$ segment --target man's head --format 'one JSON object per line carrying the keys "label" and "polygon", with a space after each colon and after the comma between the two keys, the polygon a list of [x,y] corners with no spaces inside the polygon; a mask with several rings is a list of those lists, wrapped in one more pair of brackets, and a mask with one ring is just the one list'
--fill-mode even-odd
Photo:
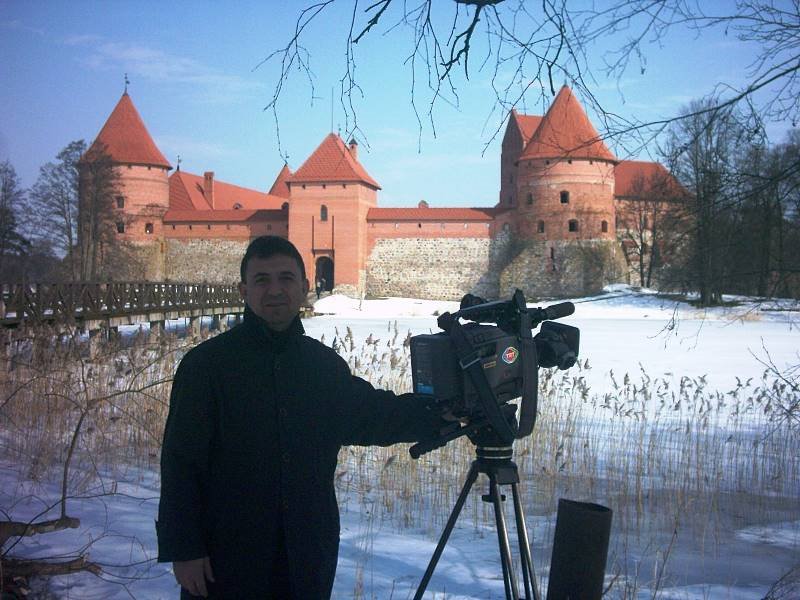
{"label": "man's head", "polygon": [[286,239],[274,236],[263,236],[251,241],[242,260],[240,269],[241,279],[239,290],[246,303],[253,312],[266,321],[270,328],[279,331],[285,330],[296,316],[308,293],[309,287],[302,258],[295,246]]}

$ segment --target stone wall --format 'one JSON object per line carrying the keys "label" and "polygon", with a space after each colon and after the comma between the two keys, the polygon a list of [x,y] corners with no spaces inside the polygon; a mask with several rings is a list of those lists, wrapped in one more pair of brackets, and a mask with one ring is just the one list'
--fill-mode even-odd
{"label": "stone wall", "polygon": [[623,278],[626,268],[618,242],[607,240],[584,240],[580,241],[532,241],[522,242],[517,246],[514,257],[500,275],[500,295],[504,297],[511,294],[517,287],[523,291],[527,299],[570,297],[597,293],[608,283],[616,282]]}
{"label": "stone wall", "polygon": [[125,281],[162,281],[164,277],[164,267],[163,244],[157,241],[148,243],[144,242],[119,241],[112,245],[101,246],[99,250],[98,271],[97,279],[102,280]]}
{"label": "stone wall", "polygon": [[464,238],[426,239],[418,238],[382,239],[377,240],[367,262],[366,292],[368,296],[399,296],[436,299],[459,300],[467,292],[489,299],[496,299],[498,295],[500,272],[509,259],[510,240],[505,236],[498,239]]}
{"label": "stone wall", "polygon": [[241,260],[246,250],[249,240],[236,241],[232,240],[175,240],[169,239],[165,241],[166,247],[166,276],[170,281],[183,282],[202,282],[231,284],[239,282],[240,278],[239,272]]}
{"label": "stone wall", "polygon": [[[504,234],[497,239],[477,238],[412,238],[378,239],[369,257],[366,272],[359,271],[359,283],[368,296],[398,296],[435,299],[460,300],[464,294],[471,293],[490,300],[509,297],[518,287],[529,300],[576,296],[597,293],[608,283],[626,280],[629,270],[618,242],[606,240],[554,241],[515,240]],[[151,244],[127,243],[117,248],[116,256],[104,256],[104,276],[118,281],[133,280],[224,283],[229,284],[239,282],[239,264],[249,241],[169,239]],[[333,291],[355,297],[361,294],[353,284],[337,284]]]}

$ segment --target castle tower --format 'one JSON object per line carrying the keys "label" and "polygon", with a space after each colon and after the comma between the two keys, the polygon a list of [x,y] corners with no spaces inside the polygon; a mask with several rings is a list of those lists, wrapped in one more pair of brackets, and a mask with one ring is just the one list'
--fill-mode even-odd
{"label": "castle tower", "polygon": [[518,178],[518,164],[519,158],[533,134],[537,129],[542,120],[542,116],[534,115],[524,115],[512,109],[502,143],[501,156],[501,185],[498,203],[498,207],[513,207],[519,204],[517,196],[519,183]]}
{"label": "castle tower", "polygon": [[544,296],[578,294],[596,291],[615,276],[618,260],[615,228],[614,171],[617,160],[603,142],[569,87],[563,86],[545,115],[541,118],[518,114],[512,110],[503,143],[503,155],[501,159],[501,191],[499,207],[508,209],[502,217],[520,241],[522,250],[501,273],[501,296],[519,287],[532,296]]}
{"label": "castle tower", "polygon": [[521,236],[541,240],[564,240],[615,239],[614,222],[614,167],[617,160],[602,141],[579,103],[567,86],[563,86],[517,160],[517,228]]}
{"label": "castle tower", "polygon": [[[88,166],[93,157],[105,153],[110,159],[118,177],[119,184],[112,202],[115,223],[105,225],[111,226],[117,251],[126,254],[123,261],[129,268],[127,273],[109,272],[104,274],[117,279],[142,277],[149,280],[161,280],[164,276],[164,255],[163,216],[169,207],[169,188],[168,173],[172,167],[155,144],[126,90],[122,96],[81,162],[81,178],[86,179]],[[82,197],[82,206],[87,204]]]}
{"label": "castle tower", "polygon": [[289,225],[289,238],[297,247],[305,262],[308,276],[313,285],[320,276],[324,277],[326,290],[335,286],[355,294],[364,289],[367,257],[367,212],[377,204],[377,191],[381,187],[369,175],[358,160],[356,143],[353,139],[348,146],[337,134],[330,133],[296,172],[286,179],[290,190]]}

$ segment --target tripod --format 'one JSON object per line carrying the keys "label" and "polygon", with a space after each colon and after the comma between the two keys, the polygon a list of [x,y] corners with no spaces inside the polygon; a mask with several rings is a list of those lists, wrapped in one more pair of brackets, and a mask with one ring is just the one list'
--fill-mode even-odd
{"label": "tripod", "polygon": [[[506,596],[506,600],[541,600],[535,576],[519,490],[519,475],[517,466],[512,460],[512,447],[485,447],[477,446],[476,451],[477,458],[472,462],[465,482],[446,524],[426,571],[414,596],[414,600],[421,600],[472,486],[481,472],[489,478],[489,494],[483,495],[481,500],[493,503]],[[511,485],[525,594],[524,598],[519,596],[517,580],[511,554],[511,550],[502,503],[506,498],[499,490],[499,485]]]}

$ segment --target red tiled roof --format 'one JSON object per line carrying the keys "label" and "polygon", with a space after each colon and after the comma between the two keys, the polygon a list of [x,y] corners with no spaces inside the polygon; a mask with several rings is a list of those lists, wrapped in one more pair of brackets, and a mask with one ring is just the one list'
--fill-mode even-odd
{"label": "red tiled roof", "polygon": [[164,215],[164,223],[233,222],[241,222],[250,220],[275,219],[285,217],[284,211],[272,209],[260,210],[180,210],[170,209]]}
{"label": "red tiled roof", "polygon": [[492,208],[378,208],[373,207],[369,209],[367,216],[368,221],[384,220],[393,221],[407,220],[418,221],[491,221],[497,211]]}
{"label": "red tiled roof", "polygon": [[[233,210],[235,205],[240,205],[242,210],[279,209],[287,199],[281,197],[238,186],[214,179],[214,212]],[[211,211],[212,207],[204,196],[204,178],[184,171],[176,171],[169,177],[170,187],[170,209],[180,210]]]}
{"label": "red tiled roof", "polygon": [[336,134],[330,133],[296,172],[287,180],[292,183],[323,182],[362,182],[375,189],[380,189],[379,184],[371,178],[364,168],[352,154],[341,138]]}
{"label": "red tiled roof", "polygon": [[523,145],[527,144],[528,142],[539,126],[543,118],[542,116],[534,115],[530,115],[519,113],[514,109],[512,109],[512,115],[515,119],[518,127],[523,139]]}
{"label": "red tiled roof", "polygon": [[164,167],[171,169],[171,165],[157,147],[147,130],[145,125],[126,91],[121,98],[109,117],[95,140],[83,158],[89,157],[98,152],[105,151],[115,162]]}
{"label": "red tiled roof", "polygon": [[669,187],[669,193],[681,196],[686,194],[685,190],[675,178],[664,166],[657,162],[641,161],[620,161],[615,168],[615,197],[635,197],[641,194],[642,190],[639,186],[643,184],[645,185],[654,178],[663,178]]}
{"label": "red tiled roof", "polygon": [[563,86],[550,107],[521,155],[519,160],[549,158],[580,158],[616,161],[616,159],[603,142],[578,101],[574,96],[568,86]]}
{"label": "red tiled roof", "polygon": [[288,199],[290,195],[290,193],[287,181],[291,178],[292,174],[287,164],[284,164],[283,168],[280,171],[268,193],[272,195]]}

